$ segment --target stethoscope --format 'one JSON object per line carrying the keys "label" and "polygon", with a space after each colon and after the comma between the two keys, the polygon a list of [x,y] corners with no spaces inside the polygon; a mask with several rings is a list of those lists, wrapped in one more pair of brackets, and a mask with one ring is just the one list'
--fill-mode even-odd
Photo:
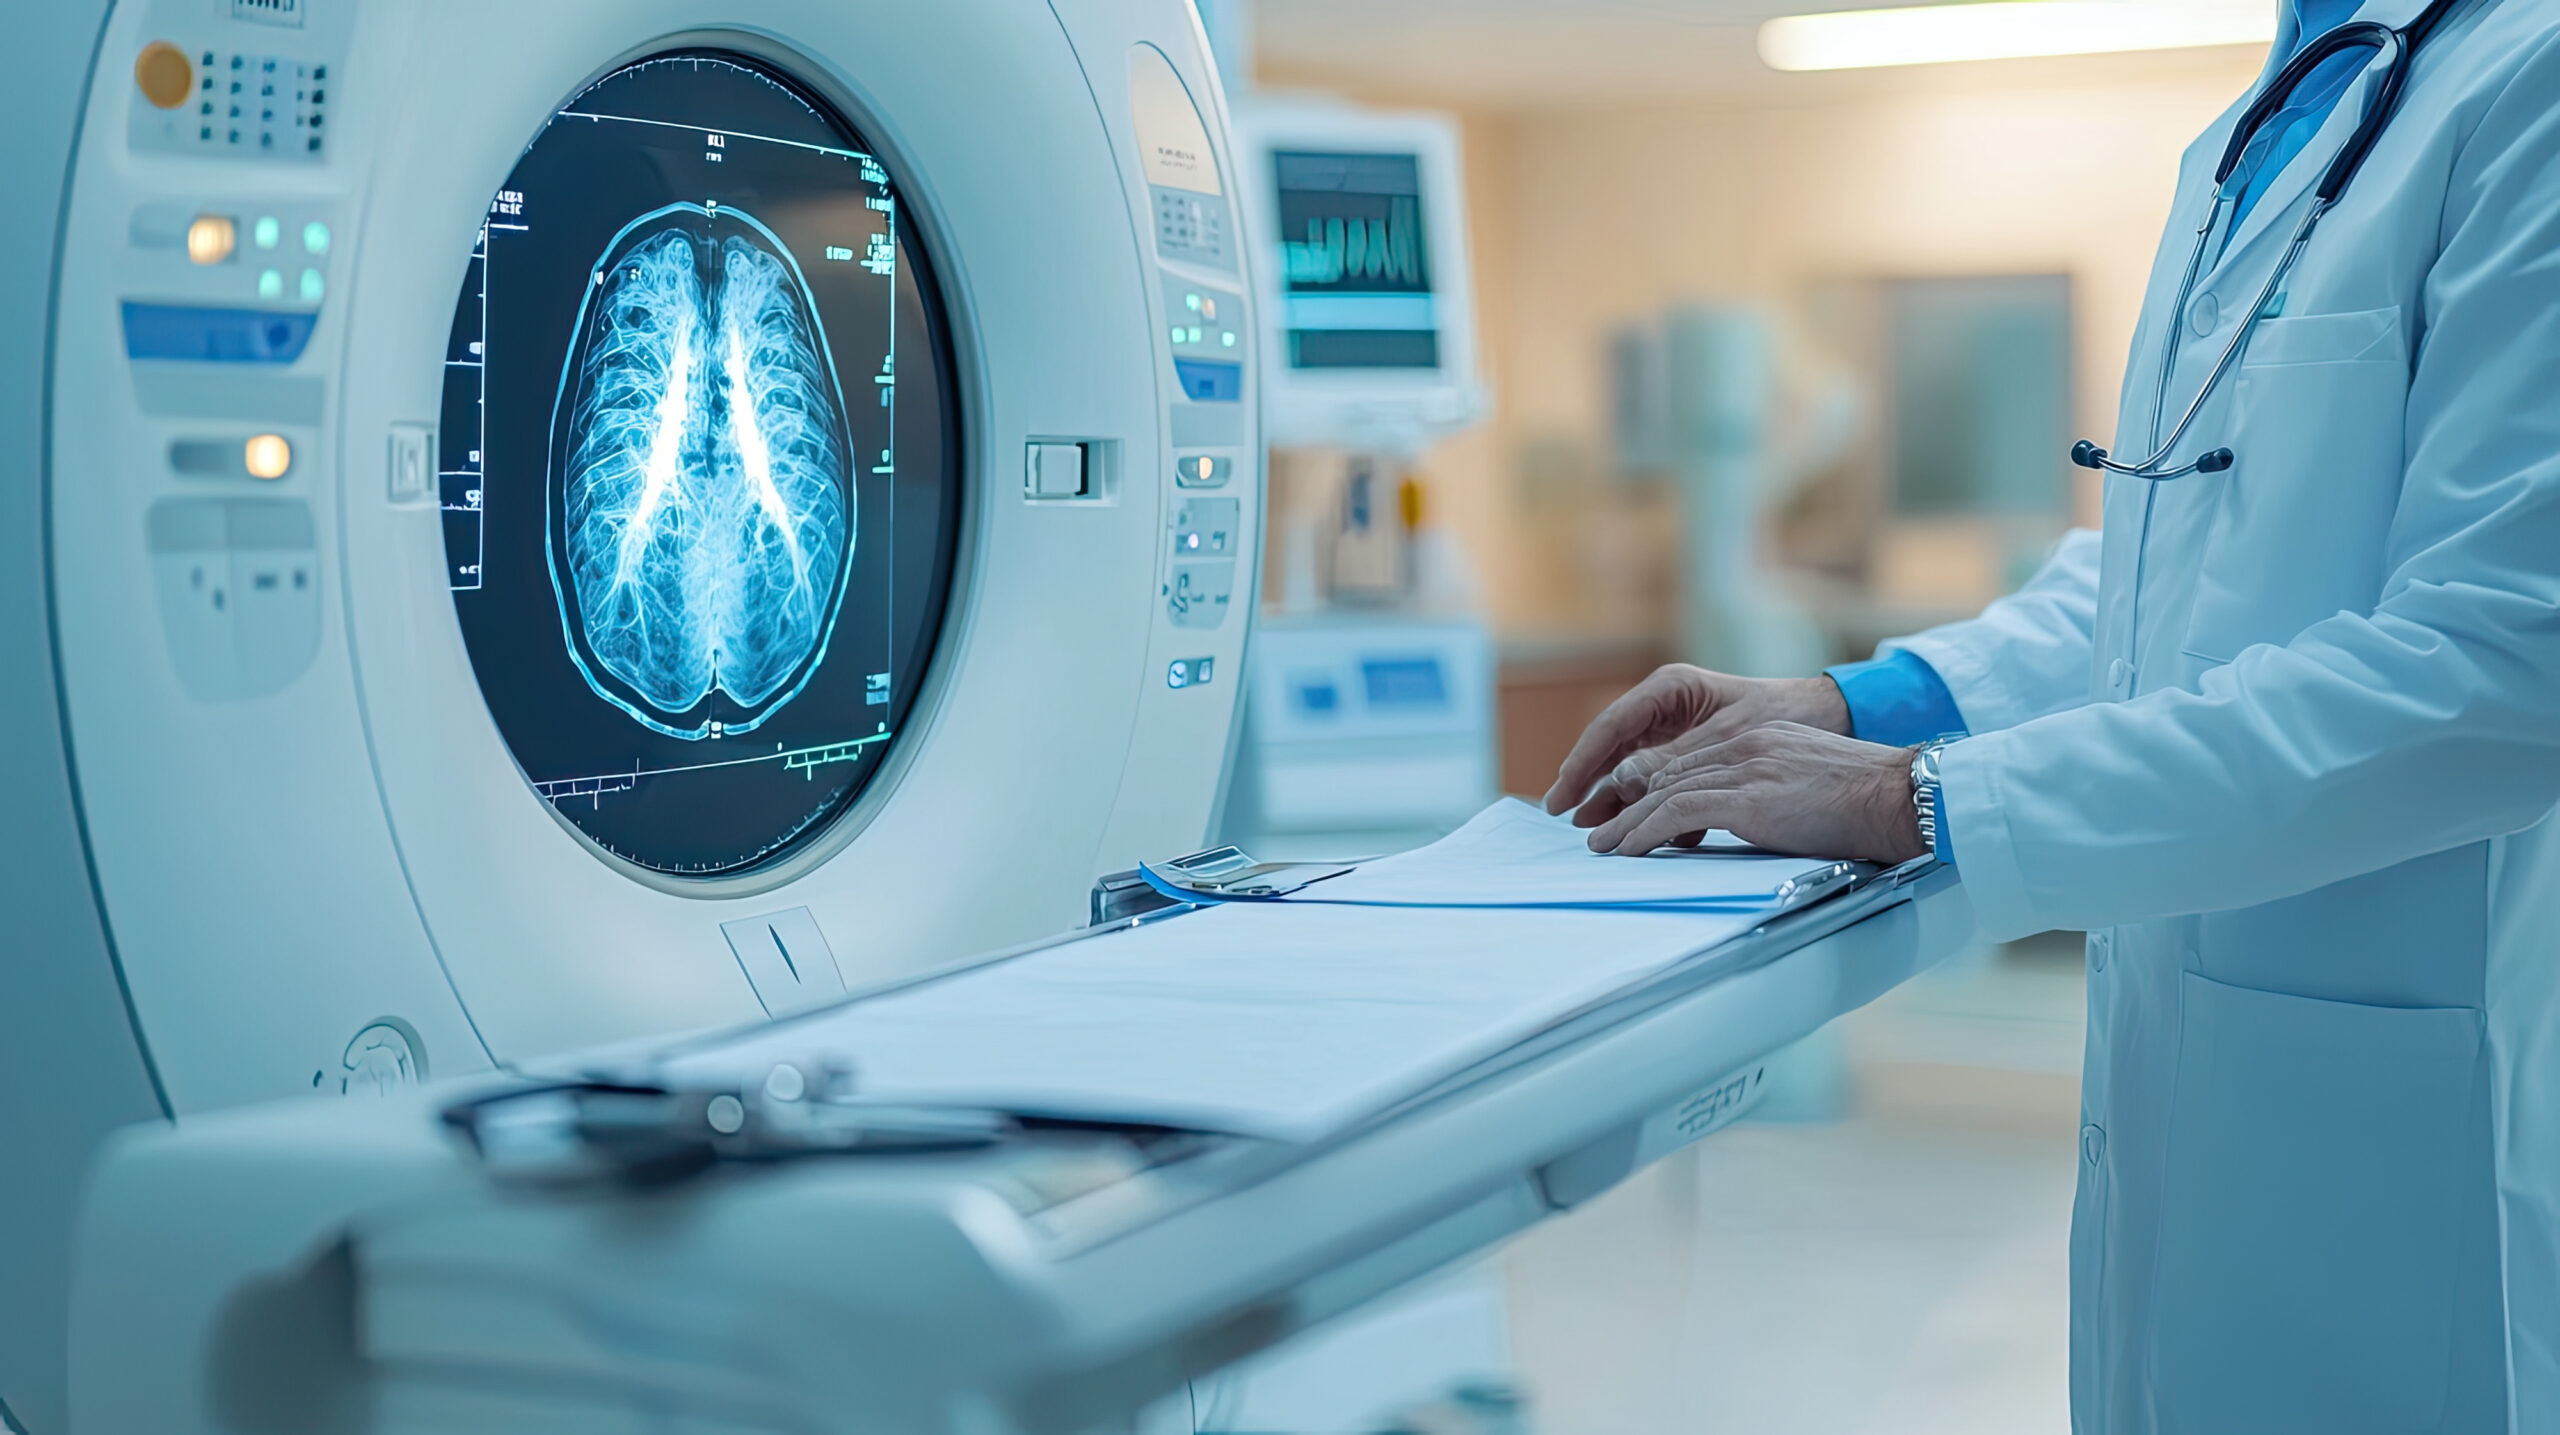
{"label": "stethoscope", "polygon": [[2197,473],[2219,473],[2232,467],[2236,457],[2229,447],[2218,447],[2180,466],[2164,466],[2269,309],[2320,219],[2333,207],[2389,123],[2404,88],[2416,51],[2457,0],[2434,0],[2404,29],[2373,20],[2339,25],[2303,47],[2280,70],[2239,118],[2215,173],[2215,190],[2168,319],[2173,325],[2184,312],[2226,203],[2233,199],[2224,189],[2255,132],[2287,103],[2295,90],[2327,59],[2345,50],[2363,48],[2390,53],[2387,67],[2369,95],[2358,123],[2316,186],[2311,204],[2295,229],[2282,256],[2195,395],[2168,434],[2146,459],[2130,464],[2111,458],[2107,450],[2084,438],[2070,451],[2073,462],[2083,467],[2157,483]]}

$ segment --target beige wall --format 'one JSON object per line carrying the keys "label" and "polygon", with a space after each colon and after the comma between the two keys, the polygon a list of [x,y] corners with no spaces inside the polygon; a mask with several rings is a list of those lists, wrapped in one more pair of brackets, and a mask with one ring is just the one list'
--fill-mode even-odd
{"label": "beige wall", "polygon": [[[2163,56],[1951,67],[1858,77],[1806,77],[1803,103],[1788,103],[1784,86],[1748,105],[1700,102],[1538,112],[1469,107],[1466,127],[1478,292],[1495,422],[1436,451],[1425,464],[1439,512],[1457,526],[1489,580],[1498,626],[1512,636],[1586,627],[1572,560],[1559,558],[1551,521],[1521,501],[1513,472],[1524,439],[1567,433],[1600,445],[1606,335],[1612,324],[1687,298],[1785,301],[1809,282],[1840,278],[2020,272],[2069,273],[2075,284],[2077,430],[2102,435],[2110,430],[2121,368],[2182,150],[2257,74],[2259,55],[2228,48]],[[1369,91],[1370,102],[1429,101]]]}

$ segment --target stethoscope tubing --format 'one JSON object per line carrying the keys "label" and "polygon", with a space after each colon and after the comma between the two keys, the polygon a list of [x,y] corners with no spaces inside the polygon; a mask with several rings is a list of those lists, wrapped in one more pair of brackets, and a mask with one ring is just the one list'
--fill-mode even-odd
{"label": "stethoscope tubing", "polygon": [[2356,126],[2315,187],[2311,203],[2271,273],[2175,425],[2144,460],[2129,463],[2112,458],[2105,449],[2084,438],[2070,452],[2075,465],[2157,484],[2197,473],[2219,473],[2232,467],[2237,458],[2229,447],[2216,448],[2174,467],[2167,463],[2276,301],[2318,222],[2335,205],[2394,115],[2419,46],[2459,0],[2433,0],[2405,29],[2374,21],[2355,21],[2332,29],[2299,50],[2261,91],[2235,124],[2215,173],[2215,191],[2166,322],[2179,323],[2227,201],[2224,189],[2256,131],[2278,112],[2313,70],[2341,51],[2366,47],[2390,51],[2388,63]]}

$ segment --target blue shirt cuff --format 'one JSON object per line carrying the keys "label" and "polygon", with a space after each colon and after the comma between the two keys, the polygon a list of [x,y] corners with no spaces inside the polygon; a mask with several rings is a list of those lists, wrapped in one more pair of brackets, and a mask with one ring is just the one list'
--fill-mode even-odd
{"label": "blue shirt cuff", "polygon": [[1898,746],[1911,746],[1967,731],[1965,722],[1946,684],[1926,661],[1908,651],[1897,651],[1880,659],[1832,667],[1825,671],[1839,689],[1849,712],[1852,736],[1862,741]]}
{"label": "blue shirt cuff", "polygon": [[[1926,661],[1908,651],[1897,651],[1882,658],[1833,667],[1825,671],[1841,692],[1850,716],[1852,735],[1860,740],[1895,746],[1911,746],[1967,731],[1963,717],[1944,681]],[[1952,835],[1947,829],[1942,801],[1937,856],[1953,866]]]}

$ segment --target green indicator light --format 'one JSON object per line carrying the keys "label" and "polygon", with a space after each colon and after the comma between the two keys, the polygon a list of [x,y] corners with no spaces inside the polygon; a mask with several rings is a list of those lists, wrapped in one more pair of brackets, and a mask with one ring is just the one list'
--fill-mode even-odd
{"label": "green indicator light", "polygon": [[1232,331],[1222,333],[1221,337],[1223,346],[1230,348],[1236,346],[1237,336]]}
{"label": "green indicator light", "polygon": [[1188,342],[1196,344],[1202,342],[1204,331],[1200,326],[1191,326],[1188,330]]}
{"label": "green indicator light", "polygon": [[323,255],[328,252],[331,240],[330,230],[323,221],[313,220],[306,223],[302,231],[302,243],[306,252],[315,255]]}
{"label": "green indicator light", "polygon": [[1170,332],[1172,342],[1178,344],[1185,342],[1186,330],[1183,326],[1174,326]]}
{"label": "green indicator light", "polygon": [[262,216],[255,221],[253,228],[253,244],[261,250],[272,250],[280,244],[281,228],[279,220],[273,216]]}
{"label": "green indicator light", "polygon": [[1186,297],[1186,304],[1188,309],[1195,312],[1199,311],[1202,306],[1202,296],[1197,293],[1188,293]]}
{"label": "green indicator light", "polygon": [[317,303],[322,299],[324,292],[324,277],[319,269],[306,269],[301,272],[299,283],[300,297],[307,302]]}
{"label": "green indicator light", "polygon": [[258,293],[261,298],[268,299],[281,298],[284,288],[284,283],[282,273],[275,269],[265,269],[258,277]]}

